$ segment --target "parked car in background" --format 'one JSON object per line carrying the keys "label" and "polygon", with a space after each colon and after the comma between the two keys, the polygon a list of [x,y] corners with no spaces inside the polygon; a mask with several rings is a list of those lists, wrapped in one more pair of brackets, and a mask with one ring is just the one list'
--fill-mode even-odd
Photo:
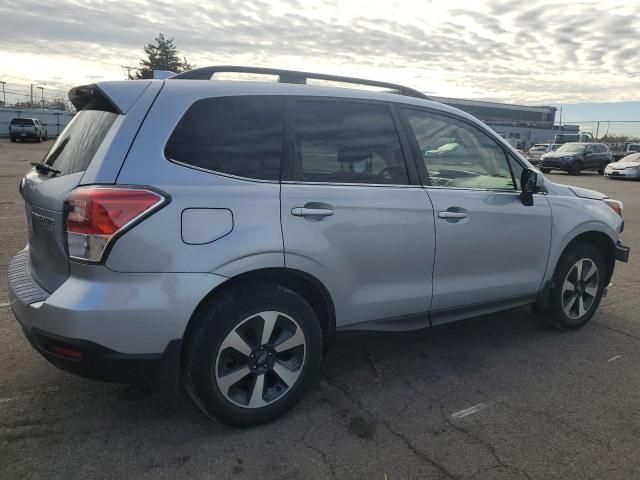
{"label": "parked car in background", "polygon": [[529,149],[525,155],[528,161],[534,165],[538,165],[540,161],[541,156],[546,153],[555,151],[561,145],[557,144],[539,143],[540,144],[535,144]]}
{"label": "parked car in background", "polygon": [[31,118],[13,117],[9,124],[9,134],[11,142],[15,142],[18,140],[26,140],[30,139],[39,142],[48,140],[48,133],[46,124],[42,124],[39,119]]}
{"label": "parked car in background", "polygon": [[[323,355],[337,330],[409,331],[528,304],[550,325],[561,330],[576,330],[591,320],[613,276],[616,260],[628,261],[629,249],[620,243],[623,204],[599,192],[552,183],[484,123],[465,112],[432,100],[414,89],[382,82],[282,70],[242,67],[203,67],[168,79],[104,82],[72,89],[69,96],[78,112],[43,160],[23,177],[20,187],[28,218],[29,244],[11,260],[8,274],[10,305],[32,346],[53,364],[69,372],[105,380],[152,384],[171,391],[182,385],[207,416],[241,427],[270,421],[292,409],[318,376]],[[280,82],[210,81],[217,71],[278,75]],[[396,93],[307,85],[308,78],[386,88]]]}
{"label": "parked car in background", "polygon": [[606,145],[599,143],[582,143],[572,142],[561,145],[556,151],[543,154],[539,163],[539,167],[543,173],[547,173],[552,170],[562,170],[574,175],[579,175],[582,170],[594,170],[603,175],[606,167],[612,160],[612,154]]}
{"label": "parked car in background", "polygon": [[640,152],[640,143],[626,143],[619,146],[622,148],[616,148],[612,149],[613,162],[616,162],[621,159],[628,155],[635,153]]}
{"label": "parked car in background", "polygon": [[640,153],[635,153],[625,157],[618,161],[610,164],[605,169],[604,175],[611,178],[627,178],[640,179]]}

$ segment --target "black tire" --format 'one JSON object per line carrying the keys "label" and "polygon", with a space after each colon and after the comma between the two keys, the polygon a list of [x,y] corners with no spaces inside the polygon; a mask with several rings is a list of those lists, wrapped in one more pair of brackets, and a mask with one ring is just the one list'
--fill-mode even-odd
{"label": "black tire", "polygon": [[549,168],[542,168],[540,169],[542,173],[548,173],[552,170]]}
{"label": "black tire", "polygon": [[572,164],[569,169],[569,174],[572,175],[580,175],[582,167],[582,165],[581,161],[577,160],[572,163]]}
{"label": "black tire", "polygon": [[10,137],[10,141],[14,143],[18,140],[14,137]]}
{"label": "black tire", "polygon": [[[195,324],[193,332],[187,340],[184,370],[185,387],[194,401],[206,415],[228,425],[240,427],[256,426],[274,420],[293,408],[316,379],[320,369],[323,347],[322,333],[318,319],[312,307],[298,294],[280,285],[268,283],[256,282],[232,290],[219,295],[199,309],[192,320]],[[254,408],[239,406],[228,399],[218,386],[216,366],[218,357],[228,350],[220,351],[224,341],[245,320],[260,312],[278,311],[294,319],[302,330],[305,340],[304,357],[299,376],[292,386],[265,406]],[[257,375],[252,372],[240,382],[257,380]],[[248,357],[244,357],[248,367],[251,361]],[[254,383],[246,388],[253,389]]]}
{"label": "black tire", "polygon": [[42,141],[42,137],[40,136],[38,136],[36,140],[37,143],[41,143]]}
{"label": "black tire", "polygon": [[602,167],[598,169],[598,174],[600,175],[604,175],[605,171],[606,168],[609,163],[610,162],[604,162],[602,165]]}
{"label": "black tire", "polygon": [[[575,330],[583,326],[592,318],[598,307],[609,277],[603,257],[599,250],[592,245],[584,243],[576,243],[561,256],[556,268],[553,279],[553,287],[550,293],[549,304],[544,311],[535,305],[533,309],[536,314],[545,320],[548,325],[559,330]],[[597,284],[595,296],[583,315],[574,319],[566,314],[563,302],[567,296],[563,293],[563,284],[576,263],[584,259],[589,259],[597,268]]]}

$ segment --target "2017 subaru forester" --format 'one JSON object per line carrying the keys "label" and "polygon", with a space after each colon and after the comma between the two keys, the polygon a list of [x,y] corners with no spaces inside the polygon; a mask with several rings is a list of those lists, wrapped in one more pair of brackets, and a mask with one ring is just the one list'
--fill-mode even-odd
{"label": "2017 subaru forester", "polygon": [[[248,426],[268,421],[286,412],[299,400],[318,372],[321,358],[337,329],[410,330],[528,304],[559,329],[577,329],[592,317],[613,274],[616,259],[627,261],[629,250],[618,242],[623,226],[621,203],[597,192],[551,183],[498,135],[472,116],[424,97],[421,93],[393,84],[300,72],[234,67],[206,67],[163,80],[104,82],[72,89],[69,95],[78,112],[41,163],[25,176],[20,185],[29,224],[29,244],[12,260],[9,271],[11,306],[32,346],[53,364],[79,374],[110,381],[140,382],[176,388],[182,384],[204,412],[228,424]],[[213,73],[230,70],[278,75],[281,82],[211,81]],[[393,93],[304,85],[308,78],[364,84],[389,89]]]}

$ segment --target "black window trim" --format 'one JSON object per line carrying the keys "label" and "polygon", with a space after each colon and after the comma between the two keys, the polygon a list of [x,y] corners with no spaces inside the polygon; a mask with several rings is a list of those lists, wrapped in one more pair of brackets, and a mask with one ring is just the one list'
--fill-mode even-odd
{"label": "black window trim", "polygon": [[[186,107],[179,115],[164,143],[161,150],[162,158],[171,163],[187,168],[202,172],[237,180],[259,183],[274,184],[280,184],[283,177],[283,171],[286,160],[286,156],[285,152],[286,146],[287,103],[287,95],[251,94],[238,94],[236,95],[215,95],[207,97],[196,98],[190,103]],[[283,98],[283,130],[280,163],[280,175],[279,179],[261,179],[236,175],[193,165],[177,160],[166,155],[166,148],[173,134],[184,117],[191,107],[196,103],[203,100],[211,99],[235,97],[266,97]]]}
{"label": "black window trim", "polygon": [[[498,138],[503,139],[494,135],[489,131],[464,118],[448,112],[436,109],[405,103],[400,104],[396,103],[400,120],[408,138],[411,146],[411,156],[421,179],[422,185],[425,188],[480,191],[498,192],[507,193],[518,193],[522,190],[516,187],[519,185],[514,176],[511,161],[515,161],[524,169],[530,168],[518,159]],[[443,116],[462,122],[492,139],[502,150],[508,165],[514,186],[514,189],[495,189],[464,187],[458,187],[436,186],[432,185],[428,172],[420,153],[420,148],[418,144],[411,125],[404,110],[410,110]]]}
{"label": "black window trim", "polygon": [[[283,148],[284,156],[282,166],[281,182],[287,184],[313,185],[324,186],[341,186],[390,188],[414,188],[422,186],[415,165],[411,160],[411,149],[394,103],[389,101],[344,97],[321,96],[287,95],[287,104],[285,108],[285,144]],[[297,160],[298,156],[295,141],[295,104],[302,101],[345,103],[361,103],[371,105],[384,105],[388,110],[397,135],[408,177],[408,184],[387,184],[332,182],[302,181],[301,166]]]}

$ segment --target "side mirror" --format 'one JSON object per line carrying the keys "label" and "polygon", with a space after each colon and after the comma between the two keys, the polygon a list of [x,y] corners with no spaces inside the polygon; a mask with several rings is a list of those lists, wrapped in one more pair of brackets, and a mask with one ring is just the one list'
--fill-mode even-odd
{"label": "side mirror", "polygon": [[521,185],[522,191],[520,195],[520,199],[525,206],[533,206],[533,194],[537,192],[544,184],[544,177],[536,171],[531,169],[524,169],[521,176]]}

